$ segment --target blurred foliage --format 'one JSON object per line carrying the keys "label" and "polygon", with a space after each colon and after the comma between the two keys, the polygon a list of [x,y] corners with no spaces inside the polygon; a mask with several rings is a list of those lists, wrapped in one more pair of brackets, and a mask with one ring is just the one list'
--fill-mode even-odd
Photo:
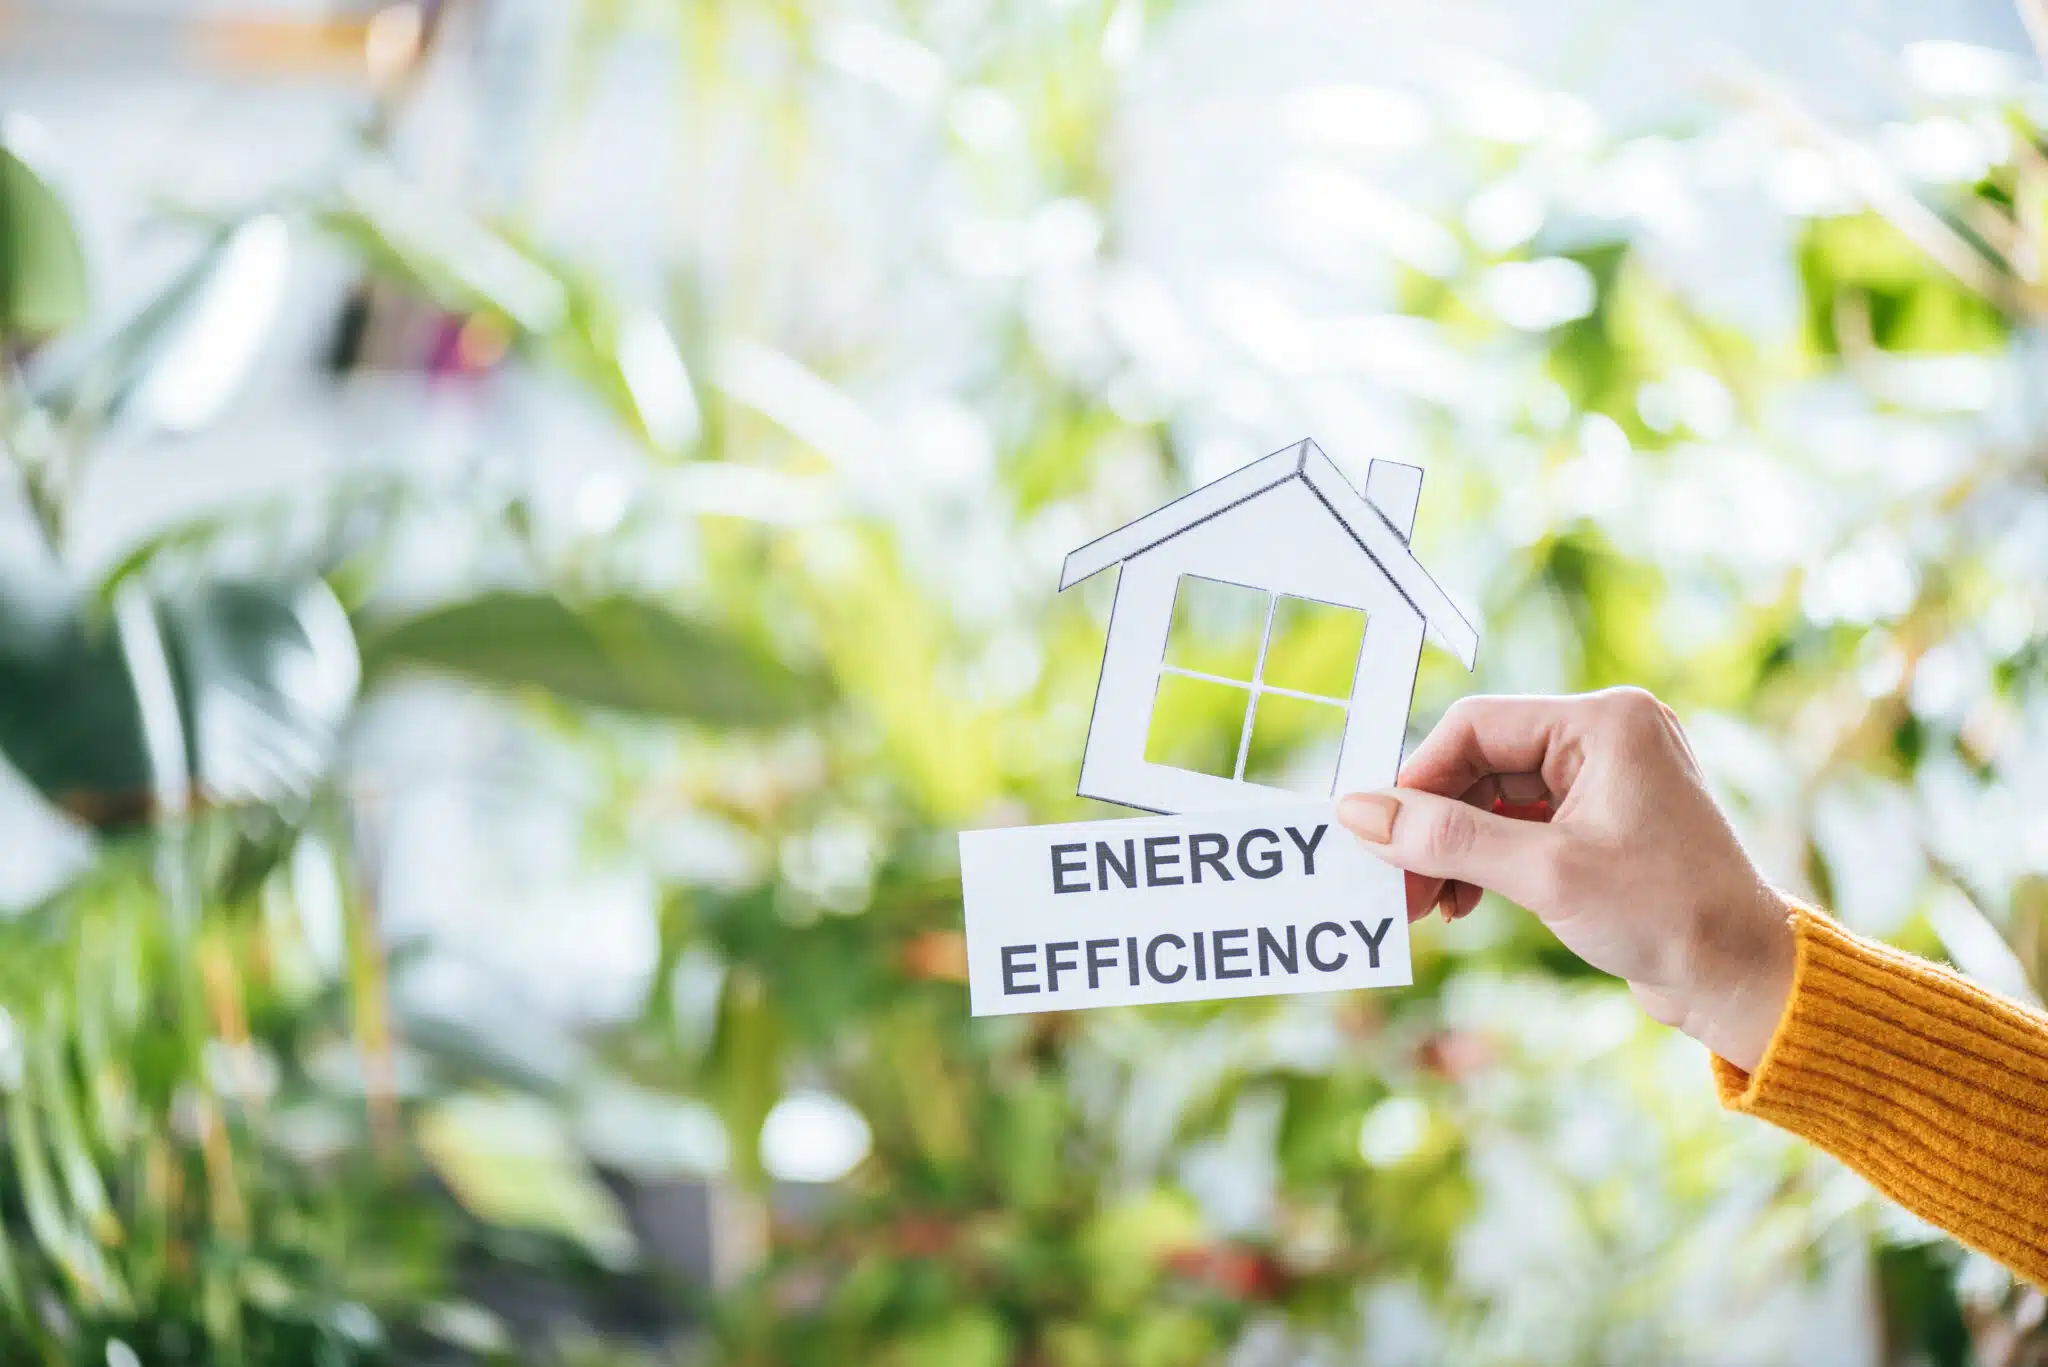
{"label": "blurred foliage", "polygon": [[0,258],[0,330],[12,338],[41,338],[64,331],[82,321],[87,309],[84,257],[70,219],[57,195],[15,149],[0,143],[0,225],[4,225],[4,258]]}
{"label": "blurred foliage", "polygon": [[754,650],[652,604],[618,597],[572,606],[550,597],[497,592],[381,626],[364,644],[372,677],[409,665],[443,670],[484,683],[539,688],[571,702],[728,727],[787,725],[820,706],[821,689],[766,652]]}
{"label": "blurred foliage", "polygon": [[[1126,241],[1124,73],[1171,7],[1129,0],[993,10],[966,26],[905,6],[898,30],[829,7],[723,4],[667,9],[591,0],[578,11],[564,128],[622,41],[671,45],[687,182],[741,140],[742,188],[676,231],[665,290],[625,289],[507,205],[483,213],[409,179],[392,144],[407,82],[381,91],[369,142],[328,182],[203,228],[187,268],[130,318],[87,329],[74,235],[40,180],[0,153],[5,447],[44,545],[0,595],[0,748],[31,785],[94,833],[77,875],[0,926],[0,1338],[7,1362],[884,1364],[903,1367],[1114,1367],[1407,1358],[1479,1364],[1794,1360],[1816,1284],[1871,1286],[1870,1341],[1893,1362],[2038,1361],[2040,1297],[1878,1209],[1836,1170],[1714,1112],[1702,1062],[1506,907],[1418,935],[1413,990],[969,1022],[952,835],[960,826],[1090,814],[1072,786],[1100,654],[1102,602],[1049,592],[1059,553],[1277,441],[1236,411],[1271,392],[1292,437],[1336,385],[1431,467],[1417,543],[1488,624],[1480,686],[1519,690],[1640,682],[1670,697],[1761,857],[1856,923],[2026,994],[2048,973],[2048,858],[2038,834],[2048,499],[2028,391],[2037,333],[2042,90],[2015,78],[1915,115],[1987,150],[1967,174],[1912,178],[1886,156],[1759,85],[1696,138],[1608,140],[1576,102],[1472,58],[1423,111],[1509,99],[1517,120],[1434,123],[1401,242],[1346,238],[1340,264],[1381,273],[1402,314],[1331,318],[1265,305],[1209,375],[1176,377],[1169,343],[1220,332]],[[399,465],[171,528],[96,573],[66,554],[82,472],[114,441],[150,439],[149,381],[187,349],[250,224],[273,212],[363,270],[362,307],[400,301],[451,347],[464,400],[509,415],[452,474]],[[489,978],[490,946],[386,924],[412,805],[375,737],[392,716],[421,716],[398,758],[434,764],[437,733],[488,718],[517,762],[469,776],[503,806],[547,789],[587,865],[637,871],[651,958],[622,1010],[550,1013]],[[939,228],[848,245],[821,185],[886,95],[961,202]],[[568,392],[626,455],[617,513],[579,524],[536,472],[518,393]],[[1723,293],[1717,247],[1667,230],[1727,188],[1732,146],[1762,201],[1791,169],[1803,197],[1744,240],[1784,291],[1776,314]],[[680,1270],[652,1216],[680,1186],[720,1210],[714,1274]],[[606,934],[598,897],[546,888],[558,955]],[[859,1125],[838,1172],[792,1174],[776,1130],[792,1114],[804,1143]],[[1330,667],[1355,623],[1276,639],[1276,668]],[[1331,104],[1336,146],[1375,146],[1393,95]],[[1413,721],[1423,727],[1469,681],[1430,654]],[[438,1010],[423,989],[461,967],[487,986]],[[524,878],[524,828],[505,829],[492,859]]]}

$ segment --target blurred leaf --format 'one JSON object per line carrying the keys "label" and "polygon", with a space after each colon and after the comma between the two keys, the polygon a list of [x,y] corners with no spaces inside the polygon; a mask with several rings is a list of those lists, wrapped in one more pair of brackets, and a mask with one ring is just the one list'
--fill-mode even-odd
{"label": "blurred leaf", "polygon": [[[919,794],[929,814],[944,824],[961,821],[984,808],[1000,774],[995,751],[1001,729],[958,688],[948,687],[948,645],[951,628],[940,604],[901,563],[897,550],[876,536],[810,587],[818,599],[812,615],[835,678],[885,729],[895,775]],[[1099,638],[1088,651],[1091,666],[1099,660]]]}
{"label": "blurred leaf", "polygon": [[407,1047],[431,1056],[444,1073],[468,1083],[489,1084],[536,1096],[558,1098],[569,1096],[575,1070],[588,1065],[573,1039],[552,1020],[521,1012],[509,1022],[464,1020],[450,1016],[413,1013],[403,1019],[401,1031]]}
{"label": "blurred leaf", "polygon": [[557,1234],[581,1244],[605,1262],[617,1264],[633,1255],[633,1239],[615,1199],[591,1172],[574,1145],[559,1111],[529,1098],[470,1096],[454,1098],[436,1106],[419,1121],[419,1142],[438,1173],[464,1205],[481,1218],[504,1226]]}
{"label": "blurred leaf", "polygon": [[378,271],[418,291],[453,312],[488,313],[529,334],[546,335],[563,323],[567,302],[564,288],[544,266],[472,217],[433,196],[379,161],[359,166],[347,177],[341,205],[320,212],[318,222]]}
{"label": "blurred leaf", "polygon": [[1083,1237],[1083,1251],[1096,1292],[1109,1304],[1139,1305],[1170,1255],[1199,1246],[1207,1233],[1191,1201],[1158,1189],[1136,1194],[1104,1209],[1091,1220]]}
{"label": "blurred leaf", "polygon": [[120,1309],[127,1296],[92,1234],[74,1219],[58,1197],[39,1123],[34,1071],[30,1071],[8,1096],[7,1131],[25,1215],[45,1255],[59,1267],[88,1306],[100,1312]]}
{"label": "blurred leaf", "polygon": [[819,679],[797,672],[736,634],[681,617],[647,600],[616,596],[574,606],[550,595],[502,591],[363,630],[366,673],[373,680],[405,667],[425,667],[497,687],[537,687],[572,702],[632,713],[727,726],[775,726],[799,718],[825,698]]}
{"label": "blurred leaf", "polygon": [[[222,801],[274,800],[306,792],[324,774],[339,727],[353,699],[358,666],[345,615],[321,583],[313,580],[297,588],[220,582],[158,607],[178,685],[190,767],[207,796]],[[152,778],[129,671],[111,626],[87,613],[79,601],[0,590],[0,752],[51,801],[97,827],[122,826],[145,816],[152,804]]]}
{"label": "blurred leaf", "polygon": [[1581,524],[1531,547],[1530,589],[1540,585],[1569,621],[1578,653],[1574,674],[1581,686],[1596,688],[1631,682],[1655,689],[1665,687],[1655,613],[1664,589],[1656,570],[1617,551],[1600,532]]}
{"label": "blurred leaf", "polygon": [[587,271],[441,201],[381,163],[367,163],[350,176],[344,203],[321,213],[318,222],[379,273],[458,315],[486,315],[535,344],[546,358],[603,402],[634,435],[656,452],[675,456],[698,437],[700,426],[699,402],[690,375],[672,337],[656,315],[643,307],[624,306]]}
{"label": "blurred leaf", "polygon": [[1883,1249],[1877,1254],[1876,1267],[1883,1317],[1885,1362],[1923,1362],[1938,1367],[1968,1367],[1973,1360],[1969,1332],[1952,1282],[1955,1254],[1939,1244],[1921,1243]]}
{"label": "blurred leaf", "polygon": [[962,1307],[949,1313],[940,1323],[913,1331],[883,1356],[888,1367],[1003,1367],[1009,1360],[1008,1337],[1000,1320],[986,1308]]}
{"label": "blurred leaf", "polygon": [[67,211],[57,195],[16,152],[0,144],[0,338],[36,341],[75,327],[84,320],[88,305],[88,290],[83,252]]}
{"label": "blurred leaf", "polygon": [[49,1127],[51,1144],[67,1194],[83,1225],[99,1243],[115,1244],[123,1237],[88,1145],[69,1074],[59,1054],[63,1043],[57,1030],[37,1030],[30,1045],[27,1067],[36,1071],[37,1086]]}
{"label": "blurred leaf", "polygon": [[164,617],[184,699],[192,766],[208,799],[217,802],[276,801],[305,794],[326,774],[340,730],[354,702],[361,667],[347,614],[324,583],[315,578],[295,587],[221,581],[168,603]]}
{"label": "blurred leaf", "polygon": [[631,433],[653,451],[664,456],[677,456],[701,434],[701,414],[695,386],[673,335],[652,310],[620,306],[596,279],[567,262],[551,260],[535,252],[534,259],[545,262],[565,291],[565,309],[561,325],[543,336],[552,361],[602,402]]}
{"label": "blurred leaf", "polygon": [[75,606],[18,590],[0,590],[0,752],[51,801],[95,825],[130,820],[147,808],[151,777],[134,692],[110,623],[87,621]]}
{"label": "blurred leaf", "polygon": [[1070,1111],[1065,1091],[1054,1077],[1034,1077],[1008,1089],[998,1102],[996,1120],[989,1138],[990,1160],[1003,1184],[1005,1205],[1021,1211],[1032,1211],[1074,1194],[1064,1141]]}
{"label": "blurred leaf", "polygon": [[160,363],[176,348],[223,268],[229,263],[236,225],[228,225],[213,234],[188,265],[127,320],[73,358],[55,373],[37,376],[37,397],[45,406],[66,419],[87,418],[100,424],[122,413]]}
{"label": "blurred leaf", "polygon": [[944,1027],[928,1010],[910,1009],[895,1012],[873,1024],[874,1048],[886,1086],[875,1090],[878,1097],[886,1097],[887,1114],[899,1118],[913,1151],[940,1181],[958,1185],[958,1168],[971,1157],[977,1137],[970,1122],[974,1104],[970,1082],[948,1057]]}
{"label": "blurred leaf", "polygon": [[1604,412],[1625,422],[1633,417],[1635,395],[1646,359],[1627,345],[1618,328],[1618,296],[1626,277],[1631,248],[1624,242],[1602,242],[1578,249],[1569,256],[1589,272],[1595,283],[1595,306],[1588,314],[1559,326],[1545,358],[1553,375],[1571,397],[1577,410]]}
{"label": "blurred leaf", "polygon": [[1858,346],[1886,351],[1935,353],[1983,351],[2001,346],[2010,329],[1997,307],[1950,276],[1930,269],[1925,256],[1894,224],[1873,213],[1814,220],[1799,247],[1797,261],[1804,285],[1810,346],[1823,355],[1853,354]]}
{"label": "blurred leaf", "polygon": [[2013,889],[2008,938],[2038,998],[2048,999],[2048,877],[2029,875],[2020,879]]}
{"label": "blurred leaf", "polygon": [[783,1032],[757,976],[748,969],[736,969],[725,976],[718,1004],[715,1030],[707,1064],[709,1088],[727,1129],[734,1174],[743,1182],[761,1182],[760,1134],[763,1123],[782,1093]]}

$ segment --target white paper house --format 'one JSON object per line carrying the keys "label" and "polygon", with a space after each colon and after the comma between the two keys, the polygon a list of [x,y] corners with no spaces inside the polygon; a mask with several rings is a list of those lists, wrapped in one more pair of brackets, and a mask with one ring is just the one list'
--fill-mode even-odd
{"label": "white paper house", "polygon": [[[1305,793],[1242,778],[1260,700],[1290,693],[1263,680],[1275,605],[1292,598],[1362,611],[1366,620],[1347,697],[1314,700],[1344,706],[1332,794],[1390,786],[1398,772],[1425,626],[1470,670],[1476,659],[1477,632],[1414,557],[1409,545],[1423,474],[1418,467],[1373,460],[1362,496],[1313,441],[1305,440],[1223,477],[1069,554],[1063,567],[1062,590],[1116,564],[1121,566],[1078,791],[1086,796],[1161,813],[1240,808],[1299,800]],[[1168,633],[1183,576],[1262,590],[1269,606],[1250,680],[1232,683],[1249,689],[1250,701],[1232,778],[1146,760],[1148,725],[1164,678],[1191,674],[1167,662]]]}

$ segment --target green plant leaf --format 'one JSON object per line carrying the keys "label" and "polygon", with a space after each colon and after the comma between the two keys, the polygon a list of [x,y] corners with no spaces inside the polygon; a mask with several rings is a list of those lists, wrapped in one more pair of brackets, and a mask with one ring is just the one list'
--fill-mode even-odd
{"label": "green plant leaf", "polygon": [[[188,763],[204,794],[216,801],[274,800],[306,792],[323,775],[336,735],[354,696],[358,664],[345,613],[318,580],[297,587],[222,582],[160,605],[157,611],[176,676]],[[113,628],[74,599],[0,589],[0,752],[47,798],[96,827],[120,827],[145,816],[151,807],[152,777],[128,665]]]}
{"label": "green plant leaf", "polygon": [[953,1310],[937,1323],[919,1327],[902,1337],[884,1359],[895,1367],[999,1367],[1009,1359],[1009,1341],[1002,1321],[988,1308],[964,1306]]}
{"label": "green plant leaf", "polygon": [[196,594],[168,602],[163,613],[185,713],[189,760],[208,801],[234,803],[273,802],[307,793],[324,776],[341,726],[354,702],[361,666],[348,616],[322,580],[311,579],[297,585],[215,582]]}
{"label": "green plant leaf", "polygon": [[51,411],[69,420],[87,413],[102,423],[121,412],[186,328],[226,258],[232,234],[225,229],[211,237],[190,262],[132,316],[53,374],[37,376],[37,399]]}
{"label": "green plant leaf", "polygon": [[64,331],[82,322],[89,306],[84,254],[66,208],[51,187],[14,151],[0,145],[0,336],[35,341]]}
{"label": "green plant leaf", "polygon": [[602,1261],[616,1266],[633,1257],[633,1239],[615,1199],[596,1179],[570,1137],[560,1113],[539,1101],[515,1096],[462,1095],[438,1104],[419,1120],[419,1142],[428,1159],[462,1204],[481,1219],[505,1226],[553,1233],[582,1244]]}
{"label": "green plant leaf", "polygon": [[90,622],[72,605],[15,589],[0,591],[0,752],[49,800],[94,825],[119,824],[148,806],[150,772],[134,693],[110,622]]}
{"label": "green plant leaf", "polygon": [[566,287],[545,266],[476,219],[413,184],[381,162],[365,162],[347,177],[340,203],[318,214],[317,222],[373,268],[455,312],[490,312],[524,333],[547,335],[564,323],[568,304]]}
{"label": "green plant leaf", "polygon": [[369,162],[349,177],[341,203],[318,214],[317,223],[381,276],[451,312],[492,317],[581,384],[653,452],[673,458],[688,449],[699,435],[700,415],[690,372],[667,327],[646,307],[622,307],[591,272],[449,204],[379,162]]}
{"label": "green plant leaf", "polygon": [[768,726],[792,721],[823,701],[826,692],[818,678],[797,671],[736,634],[682,617],[657,604],[618,595],[575,606],[550,595],[500,591],[362,631],[367,676],[373,680],[408,666],[448,672],[491,687],[537,687],[569,701],[625,712],[729,726]]}
{"label": "green plant leaf", "polygon": [[727,974],[718,1003],[716,1025],[706,1072],[709,1090],[726,1125],[734,1177],[753,1187],[764,1181],[760,1151],[760,1130],[781,1091],[785,1044],[781,1024],[755,973],[744,970]]}

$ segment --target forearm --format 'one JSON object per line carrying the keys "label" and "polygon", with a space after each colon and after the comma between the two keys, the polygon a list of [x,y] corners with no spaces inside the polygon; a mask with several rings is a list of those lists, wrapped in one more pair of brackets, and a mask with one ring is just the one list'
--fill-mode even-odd
{"label": "forearm", "polygon": [[2048,1287],[2048,1016],[1989,993],[1945,969],[1852,934],[1820,914],[1801,908],[1792,912],[1798,964],[1782,1021],[1753,1075],[1717,1056],[1716,1075],[1724,1105],[1761,1117],[1839,1157],[1898,1203],[2040,1284]]}

